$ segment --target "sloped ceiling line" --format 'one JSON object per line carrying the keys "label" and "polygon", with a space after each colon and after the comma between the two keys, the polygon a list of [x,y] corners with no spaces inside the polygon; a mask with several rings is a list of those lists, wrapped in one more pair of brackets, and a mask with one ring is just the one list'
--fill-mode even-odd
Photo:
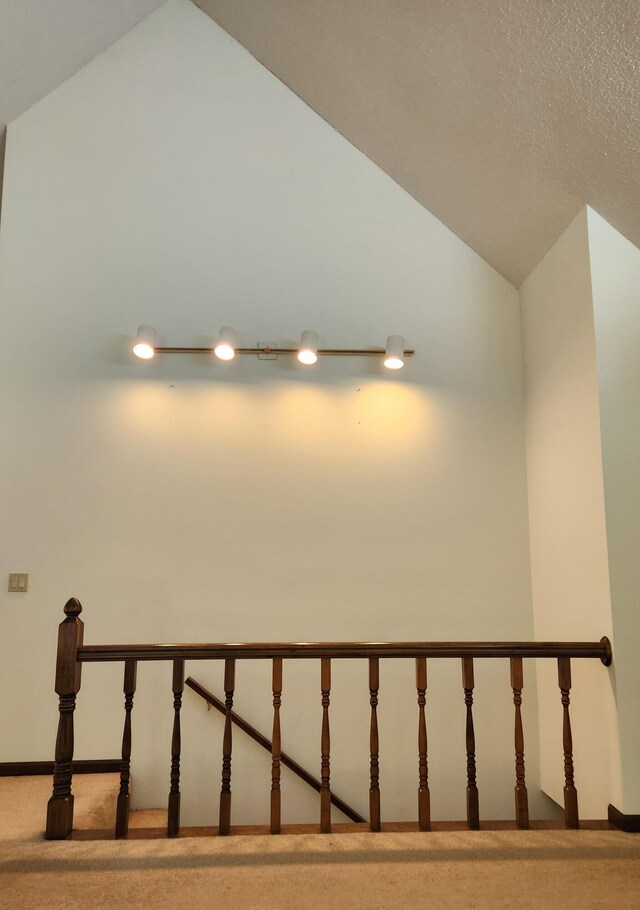
{"label": "sloped ceiling line", "polygon": [[194,0],[208,14],[325,119],[514,284],[519,285],[587,202],[636,244],[640,246],[640,4],[606,0],[509,0],[500,3],[495,0],[431,0],[427,3],[386,0]]}
{"label": "sloped ceiling line", "polygon": [[[636,245],[640,245],[640,4],[615,0],[504,0],[433,0],[423,3],[399,0],[192,0],[312,108],[517,287],[587,202]],[[23,0],[0,5],[0,132],[12,120],[163,4],[163,0]]]}

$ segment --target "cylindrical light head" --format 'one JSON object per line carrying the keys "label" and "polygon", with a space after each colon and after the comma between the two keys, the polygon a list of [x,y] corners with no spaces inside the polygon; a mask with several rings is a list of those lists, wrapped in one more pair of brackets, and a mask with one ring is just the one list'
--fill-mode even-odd
{"label": "cylindrical light head", "polygon": [[227,326],[220,329],[217,339],[214,346],[214,353],[218,359],[225,361],[229,361],[235,358],[235,350],[237,343],[237,334],[233,328]]}
{"label": "cylindrical light head", "polygon": [[404,365],[404,356],[405,340],[402,336],[396,335],[390,335],[387,339],[384,363],[385,367],[392,369],[401,369]]}
{"label": "cylindrical light head", "polygon": [[297,356],[300,363],[307,365],[312,365],[316,363],[319,338],[315,331],[307,330],[302,333],[299,350]]}
{"label": "cylindrical light head", "polygon": [[138,328],[135,342],[132,349],[134,354],[139,358],[144,360],[148,360],[153,358],[155,354],[155,348],[157,336],[156,330],[152,327],[148,325],[142,325]]}

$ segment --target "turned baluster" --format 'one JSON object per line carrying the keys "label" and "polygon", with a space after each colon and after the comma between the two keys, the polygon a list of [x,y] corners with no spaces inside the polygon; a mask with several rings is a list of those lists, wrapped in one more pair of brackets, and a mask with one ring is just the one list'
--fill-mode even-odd
{"label": "turned baluster", "polygon": [[462,660],[462,675],[466,709],[466,742],[467,764],[467,824],[470,829],[479,829],[479,810],[478,791],[476,783],[475,737],[472,707],[473,705],[474,673],[473,658],[465,657]]}
{"label": "turned baluster", "polygon": [[180,808],[181,798],[179,786],[180,778],[181,735],[180,714],[182,702],[182,695],[184,688],[184,660],[177,659],[173,661],[173,674],[172,681],[174,716],[171,749],[170,789],[168,803],[167,837],[178,837],[180,826]]}
{"label": "turned baluster", "polygon": [[321,740],[321,780],[320,803],[320,827],[322,833],[331,833],[331,804],[330,781],[330,737],[329,714],[331,679],[331,660],[327,658],[321,658],[321,687],[323,712]]}
{"label": "turned baluster", "polygon": [[232,728],[232,714],[235,683],[235,659],[226,659],[224,674],[225,708],[226,709],[223,742],[222,780],[219,813],[219,835],[228,835],[230,831],[231,795]]}
{"label": "turned baluster", "polygon": [[577,793],[574,783],[573,748],[569,708],[570,702],[571,676],[570,658],[561,656],[558,660],[558,681],[561,694],[561,701],[563,708],[563,742],[565,783],[564,790],[565,824],[567,828],[579,829],[579,821]]}
{"label": "turned baluster", "polygon": [[418,735],[419,770],[418,813],[419,829],[427,832],[431,828],[430,815],[430,793],[428,785],[427,732],[425,709],[427,682],[427,667],[426,658],[416,658],[416,678],[417,698],[419,710]]}
{"label": "turned baluster", "polygon": [[282,684],[282,658],[273,659],[272,678],[273,707],[274,715],[273,720],[272,743],[271,811],[270,818],[270,830],[273,835],[281,832],[281,792],[280,788],[281,770],[281,738],[280,715]]}
{"label": "turned baluster", "polygon": [[73,825],[72,764],[74,745],[74,731],[73,714],[81,680],[81,664],[77,660],[78,648],[82,645],[84,625],[79,618],[82,608],[78,600],[72,597],[64,607],[65,619],[59,626],[55,683],[55,691],[59,697],[59,717],[55,751],[52,795],[47,805],[46,839],[64,839],[70,835]]}
{"label": "turned baluster", "polygon": [[515,809],[517,826],[521,828],[529,828],[528,795],[525,780],[524,739],[521,711],[523,682],[523,662],[521,657],[515,657],[510,659],[511,685],[513,692],[513,701],[515,708],[515,724],[514,729],[516,782],[515,787]]}
{"label": "turned baluster", "polygon": [[381,830],[379,777],[379,739],[377,715],[379,683],[379,658],[369,658],[369,684],[371,713],[370,724],[370,786],[369,795],[370,817],[370,830],[378,832]]}
{"label": "turned baluster", "polygon": [[115,838],[126,838],[128,833],[130,802],[130,768],[131,746],[131,715],[136,687],[137,665],[136,660],[126,660],[124,667],[124,681],[123,685],[125,717],[122,741],[122,760],[120,776],[120,788],[117,800],[115,834]]}

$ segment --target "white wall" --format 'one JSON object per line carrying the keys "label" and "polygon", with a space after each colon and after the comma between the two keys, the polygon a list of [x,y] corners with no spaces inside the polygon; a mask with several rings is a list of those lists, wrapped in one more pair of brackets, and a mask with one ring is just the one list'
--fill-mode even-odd
{"label": "white wall", "polygon": [[638,764],[640,749],[640,725],[638,721],[638,693],[640,689],[640,610],[640,424],[638,417],[640,410],[640,250],[614,229],[595,212],[589,208],[588,219],[602,435],[603,468],[612,610],[616,647],[615,673],[620,729],[620,744],[622,759],[622,801],[615,805],[627,814],[640,814],[640,770]]}
{"label": "white wall", "polygon": [[[520,289],[525,372],[527,456],[532,586],[535,636],[537,640],[596,640],[612,633],[599,415],[599,399],[586,212],[584,208]],[[572,715],[577,786],[582,817],[603,817],[607,803],[619,797],[619,764],[615,699],[607,671],[595,661],[572,661]],[[546,793],[562,803],[562,775],[557,774],[562,762],[561,709],[556,669],[551,662],[537,662],[540,712],[541,780]]]}
{"label": "white wall", "polygon": [[[532,637],[518,299],[513,288],[186,0],[173,0],[9,127],[0,254],[2,413],[0,571],[29,570],[32,589],[23,597],[0,594],[5,621],[0,646],[5,738],[2,759],[45,759],[52,755],[56,718],[53,678],[56,628],[70,594],[83,600],[87,642],[361,639],[528,639]],[[315,327],[326,345],[377,346],[391,332],[403,333],[418,353],[401,375],[386,375],[375,359],[327,359],[308,372],[286,359],[264,364],[245,357],[226,367],[204,359],[172,356],[144,365],[127,354],[131,335],[140,321],[157,325],[166,344],[208,343],[222,323],[237,326],[243,343],[295,341],[302,329]],[[477,668],[477,751],[482,815],[507,818],[513,811],[512,705],[507,664],[489,661]],[[409,661],[383,665],[381,696],[383,813],[388,818],[414,818],[417,780],[415,689]],[[464,711],[459,665],[432,662],[429,693],[430,761],[434,817],[465,817]],[[348,662],[334,666],[332,747],[335,789],[366,812],[368,780],[368,692],[365,666]],[[171,718],[170,667],[141,666],[134,718],[134,773],[138,805],[160,805],[167,796]],[[183,782],[185,821],[213,822],[219,781],[221,723],[185,693]],[[77,756],[104,757],[118,752],[122,721],[120,668],[85,666],[77,716]],[[319,667],[286,664],[283,715],[285,747],[311,768],[319,768]],[[269,763],[238,737],[234,773],[234,820],[261,821],[268,810]],[[237,671],[237,709],[262,728],[270,727],[269,667],[242,666]],[[532,812],[543,811],[536,793],[536,692],[529,677],[525,697]],[[316,800],[285,791],[285,819],[315,818]],[[222,668],[194,663],[187,670],[219,693]]]}

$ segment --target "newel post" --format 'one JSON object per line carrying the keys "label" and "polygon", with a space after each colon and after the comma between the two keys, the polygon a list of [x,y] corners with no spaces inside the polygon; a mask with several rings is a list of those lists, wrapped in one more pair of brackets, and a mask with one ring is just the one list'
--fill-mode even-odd
{"label": "newel post", "polygon": [[45,838],[50,839],[63,839],[69,837],[73,826],[72,763],[74,747],[74,733],[73,714],[75,709],[76,695],[80,688],[81,672],[81,665],[77,660],[77,652],[83,641],[83,622],[78,618],[82,608],[78,599],[71,598],[64,607],[65,619],[59,626],[58,637],[55,690],[59,697],[59,718],[56,742],[53,778],[53,793],[48,803]]}

